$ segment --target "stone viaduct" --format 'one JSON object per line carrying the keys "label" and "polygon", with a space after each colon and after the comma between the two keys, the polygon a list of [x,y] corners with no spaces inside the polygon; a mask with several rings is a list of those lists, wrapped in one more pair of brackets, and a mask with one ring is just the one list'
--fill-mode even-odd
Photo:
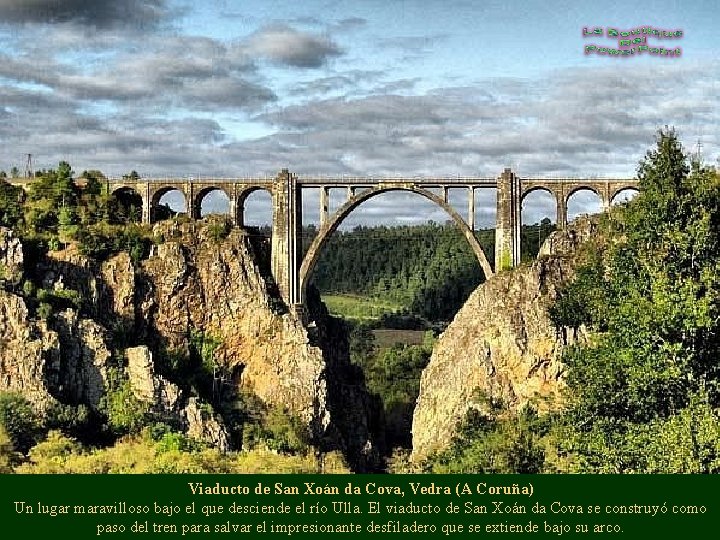
{"label": "stone viaduct", "polygon": [[[362,203],[377,195],[392,191],[412,192],[425,197],[445,210],[467,239],[487,279],[495,272],[513,267],[520,262],[521,209],[524,198],[533,191],[543,190],[552,194],[556,202],[556,215],[558,228],[566,226],[568,198],[578,190],[590,190],[597,194],[605,211],[619,192],[628,189],[637,189],[637,179],[520,178],[507,168],[496,178],[466,177],[381,178],[371,177],[299,177],[284,168],[276,177],[235,179],[204,178],[190,179],[127,178],[107,180],[108,193],[118,195],[132,195],[142,201],[142,221],[147,224],[156,221],[161,197],[171,191],[178,190],[183,194],[190,217],[201,218],[201,203],[208,193],[218,190],[224,192],[229,201],[230,215],[235,225],[244,226],[244,202],[253,191],[264,190],[271,194],[273,207],[272,224],[271,266],[273,276],[287,305],[293,309],[301,309],[311,274],[323,247],[331,235],[351,212]],[[474,234],[475,194],[476,189],[496,189],[497,199],[494,268],[489,262]],[[320,189],[320,224],[318,233],[304,257],[302,251],[302,192],[309,188]],[[467,191],[467,220],[448,201],[448,190],[459,188]],[[338,188],[346,191],[346,201],[331,215],[329,211],[329,190]],[[16,184],[26,186],[29,180],[17,180]]]}

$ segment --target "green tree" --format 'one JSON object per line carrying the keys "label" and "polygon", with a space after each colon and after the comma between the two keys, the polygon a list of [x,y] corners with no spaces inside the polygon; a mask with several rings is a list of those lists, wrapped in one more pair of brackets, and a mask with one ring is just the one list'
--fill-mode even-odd
{"label": "green tree", "polygon": [[108,218],[109,204],[110,199],[107,193],[104,174],[101,171],[95,170],[83,171],[81,178],[85,180],[84,185],[81,191],[78,211],[80,223],[85,226],[98,223]]}
{"label": "green tree", "polygon": [[424,464],[426,471],[436,473],[538,473],[543,471],[545,460],[545,451],[542,437],[547,430],[548,422],[540,418],[533,407],[527,405],[517,413],[506,412],[497,404],[493,405],[485,403],[482,410],[471,408],[459,424],[458,433],[454,438],[449,449],[429,457]]}
{"label": "green tree", "polygon": [[0,474],[5,474],[13,472],[13,467],[18,461],[18,456],[14,449],[13,442],[4,427],[5,426],[0,425]]}
{"label": "green tree", "polygon": [[24,453],[34,444],[40,433],[40,424],[37,416],[30,403],[20,394],[13,392],[0,392],[0,425],[9,436],[12,441],[14,448]]}
{"label": "green tree", "polygon": [[21,188],[10,185],[6,180],[0,177],[0,225],[12,227],[18,226],[22,221],[23,214],[22,199],[23,193]]}
{"label": "green tree", "polygon": [[[584,267],[551,312],[559,324],[586,325],[596,332],[589,345],[568,350],[566,357],[571,404],[567,417],[568,447],[579,455],[582,469],[619,472],[651,470],[650,464],[674,455],[698,456],[694,463],[685,462],[688,471],[710,470],[715,457],[702,454],[698,437],[680,438],[682,445],[665,448],[648,445],[649,438],[665,436],[690,407],[705,411],[704,416],[716,414],[720,393],[720,360],[717,355],[720,340],[720,182],[715,171],[690,166],[674,131],[664,130],[659,133],[656,148],[650,151],[638,168],[641,194],[625,207],[615,211],[607,223],[607,233],[613,237],[600,261]],[[578,298],[590,299],[584,306],[577,305]],[[713,447],[712,441],[703,441],[703,448]]]}
{"label": "green tree", "polygon": [[100,407],[107,418],[107,424],[111,432],[116,435],[139,432],[148,422],[149,416],[149,404],[140,401],[133,392],[129,381],[125,374],[116,368],[112,368],[108,370],[105,393],[101,400]]}
{"label": "green tree", "polygon": [[[25,206],[25,219],[30,235],[49,238],[57,236],[59,226],[67,227],[77,222],[77,205],[79,191],[72,178],[72,171],[70,166],[67,162],[61,161],[57,170],[48,171],[30,185]],[[60,217],[62,211],[62,224]],[[70,231],[63,229],[66,233]]]}

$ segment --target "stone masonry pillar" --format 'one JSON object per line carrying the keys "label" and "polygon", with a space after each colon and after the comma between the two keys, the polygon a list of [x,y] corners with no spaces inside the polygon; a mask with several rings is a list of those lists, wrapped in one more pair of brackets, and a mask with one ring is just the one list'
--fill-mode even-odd
{"label": "stone masonry pillar", "polygon": [[237,194],[235,189],[233,189],[232,195],[229,201],[229,216],[234,227],[239,227],[242,225],[241,221],[239,220],[238,209]]}
{"label": "stone masonry pillar", "polygon": [[510,169],[506,167],[497,182],[497,207],[495,241],[495,273],[516,266],[520,260],[520,229],[521,225],[520,190],[520,181]]}
{"label": "stone masonry pillar", "polygon": [[183,192],[185,199],[186,205],[186,213],[190,218],[195,219],[200,219],[200,203],[195,201],[195,192],[194,185],[192,181],[187,181],[184,188]]}
{"label": "stone masonry pillar", "polygon": [[601,194],[602,204],[602,208],[603,212],[607,212],[610,208],[611,204],[611,194],[609,184],[607,182],[599,192]]}
{"label": "stone masonry pillar", "polygon": [[297,183],[297,178],[284,168],[276,178],[273,188],[273,220],[272,231],[271,264],[272,273],[285,303],[292,309],[297,308],[302,302],[300,286],[299,272],[302,259],[302,209],[301,188]]}
{"label": "stone masonry pillar", "polygon": [[142,188],[138,190],[141,194],[142,204],[142,224],[151,224],[152,220],[152,208],[151,201],[150,188],[149,183],[145,183],[145,184]]}
{"label": "stone masonry pillar", "polygon": [[329,214],[329,204],[328,200],[329,196],[329,188],[326,186],[321,186],[320,191],[320,226],[322,227],[327,223]]}
{"label": "stone masonry pillar", "polygon": [[475,191],[473,186],[468,186],[468,225],[471,231],[474,231],[475,227]]}
{"label": "stone masonry pillar", "polygon": [[556,225],[559,230],[564,230],[567,225],[567,202],[565,196],[564,191],[561,190],[560,192],[555,194],[557,207],[556,208],[556,217],[557,225]]}

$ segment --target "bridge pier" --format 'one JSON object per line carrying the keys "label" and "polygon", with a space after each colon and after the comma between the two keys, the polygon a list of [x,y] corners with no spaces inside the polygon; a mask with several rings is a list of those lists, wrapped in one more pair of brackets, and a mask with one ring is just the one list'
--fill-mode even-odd
{"label": "bridge pier", "polygon": [[610,188],[608,184],[602,191],[601,195],[602,207],[602,212],[606,212],[610,209],[611,203],[611,197]]}
{"label": "bridge pier", "polygon": [[518,265],[520,261],[521,198],[520,180],[510,169],[506,168],[498,179],[497,184],[497,208],[495,238],[495,273]]}
{"label": "bridge pier", "polygon": [[194,183],[188,180],[185,185],[183,192],[185,198],[186,214],[193,219],[201,219],[201,201],[196,201],[195,198],[194,187]]}
{"label": "bridge pier", "polygon": [[469,227],[471,231],[475,231],[475,202],[474,187],[469,185],[468,190],[468,217],[467,222]]}
{"label": "bridge pier", "polygon": [[239,220],[238,209],[237,193],[233,189],[233,193],[229,200],[229,216],[232,222],[233,226],[238,227],[242,225],[242,222]]}
{"label": "bridge pier", "polygon": [[564,194],[561,190],[561,192],[556,194],[556,225],[559,230],[564,230],[567,225],[567,205]]}
{"label": "bridge pier", "polygon": [[282,296],[288,306],[292,307],[302,303],[299,272],[302,261],[302,205],[301,188],[295,176],[286,169],[282,169],[274,182],[272,198],[273,202],[272,242],[271,251],[271,271]]}
{"label": "bridge pier", "polygon": [[143,190],[142,189],[143,193],[141,193],[142,207],[142,211],[141,222],[144,224],[150,224],[152,219],[152,204],[150,192],[150,187],[149,183],[146,183]]}

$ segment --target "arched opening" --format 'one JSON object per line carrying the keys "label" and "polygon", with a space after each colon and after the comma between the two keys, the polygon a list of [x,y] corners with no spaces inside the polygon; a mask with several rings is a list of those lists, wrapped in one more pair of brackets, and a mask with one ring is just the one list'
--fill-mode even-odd
{"label": "arched opening", "polygon": [[611,205],[617,205],[626,203],[630,201],[636,197],[640,192],[635,188],[625,188],[618,191],[612,196],[611,201]]}
{"label": "arched opening", "polygon": [[521,261],[530,261],[535,259],[544,241],[557,227],[557,203],[555,195],[547,189],[541,187],[530,190],[524,194],[521,200]]}
{"label": "arched opening", "polygon": [[[482,266],[468,240],[469,230],[460,211],[445,203],[439,194],[424,190],[378,188],[363,192],[343,203],[327,225],[321,228],[303,263],[300,275],[312,284],[310,295],[317,289],[330,312],[348,321],[350,361],[363,370],[368,390],[381,401],[384,414],[385,438],[389,448],[410,448],[412,416],[419,389],[420,374],[429,360],[433,340],[484,277]],[[463,198],[463,210],[468,211],[467,198]]]}
{"label": "arched opening", "polygon": [[271,251],[272,239],[273,207],[272,194],[264,188],[249,188],[239,194],[236,206],[236,223],[243,228],[248,235],[255,251],[255,256],[263,272],[269,276],[271,272]]}
{"label": "arched opening", "polygon": [[263,235],[269,238],[271,234],[273,210],[272,196],[270,192],[262,188],[251,188],[240,194],[238,202],[238,223],[242,226],[249,229],[252,228],[262,232]]}
{"label": "arched opening", "polygon": [[[398,282],[393,273],[400,273],[403,287],[410,290],[404,295],[402,307],[432,316],[436,321],[452,315],[478,283],[492,272],[483,248],[480,244],[458,212],[434,193],[418,188],[376,188],[358,194],[343,205],[313,241],[303,261],[300,273],[302,292],[311,281],[323,291],[329,283],[336,291],[343,288],[349,291],[364,286],[363,292],[377,298],[391,298]],[[332,268],[317,268],[317,263],[327,244],[344,244],[345,254],[339,257]],[[467,290],[454,285],[439,285],[435,293],[418,294],[429,283],[440,283],[451,276],[453,272],[459,272],[458,279]],[[447,249],[437,262],[433,257],[433,239],[443,242],[438,249]],[[414,251],[405,253],[400,245],[403,239],[411,239]],[[467,275],[467,260],[476,275],[474,279]],[[411,273],[412,260],[418,261],[417,268]],[[363,212],[354,212],[361,204]],[[443,265],[453,268],[450,273]],[[455,226],[461,230],[458,236]],[[465,262],[459,262],[464,256]]]}
{"label": "arched opening", "polygon": [[217,215],[230,216],[230,198],[223,189],[215,187],[210,187],[201,191],[196,198],[196,214],[198,218],[203,218],[209,215]]}
{"label": "arched opening", "polygon": [[602,199],[599,194],[591,188],[581,188],[572,192],[566,199],[567,217],[568,222],[569,222],[581,215],[597,214],[603,211]]}
{"label": "arched opening", "polygon": [[142,219],[142,209],[143,203],[141,195],[131,187],[123,187],[113,191],[109,204],[109,210],[108,214],[110,222],[114,224],[139,223]]}
{"label": "arched opening", "polygon": [[166,187],[159,190],[153,195],[151,207],[151,221],[154,222],[171,218],[179,214],[187,214],[187,202],[184,193],[179,189],[172,187]]}

